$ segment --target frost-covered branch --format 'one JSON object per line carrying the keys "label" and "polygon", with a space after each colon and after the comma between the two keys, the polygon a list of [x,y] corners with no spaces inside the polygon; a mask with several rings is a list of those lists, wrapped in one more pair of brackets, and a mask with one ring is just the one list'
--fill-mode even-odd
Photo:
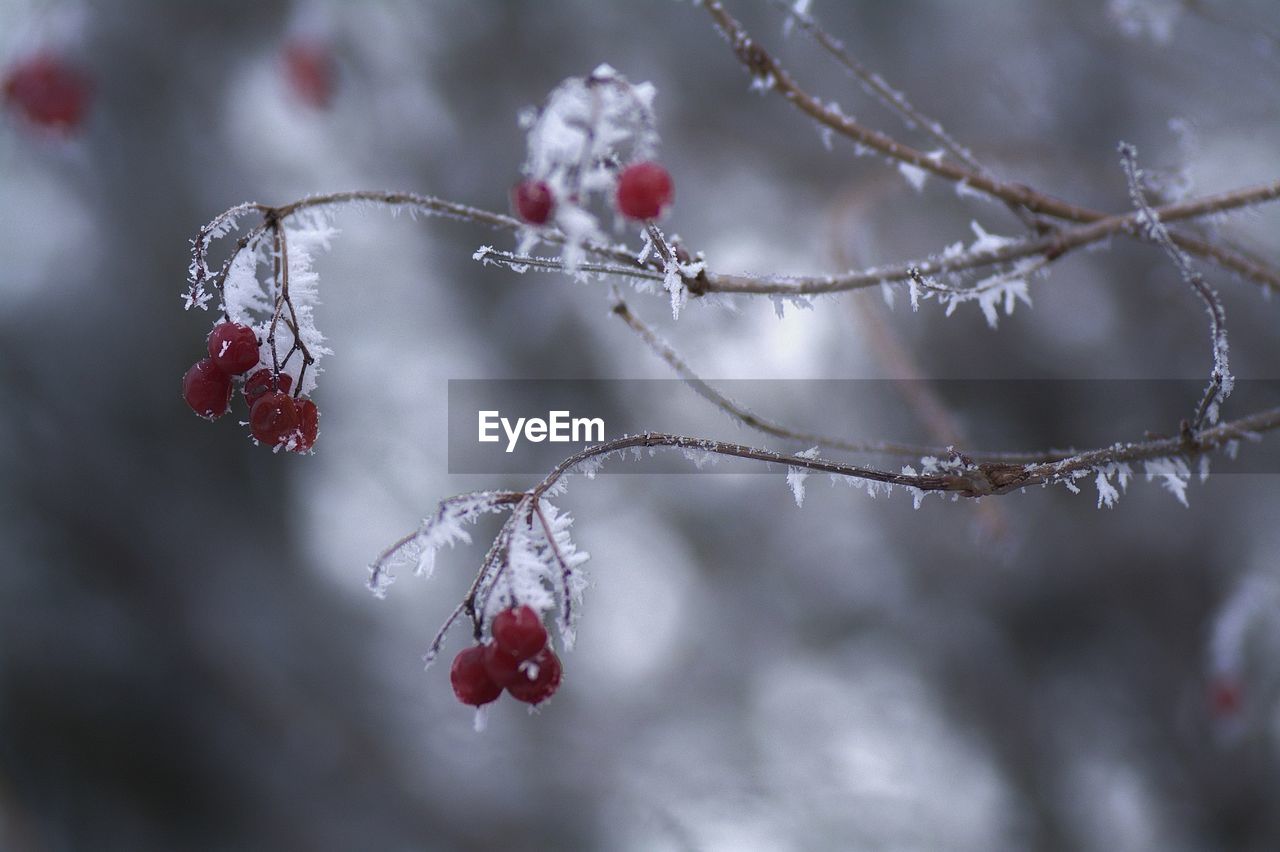
{"label": "frost-covered branch", "polygon": [[1170,257],[1183,281],[1194,291],[1205,304],[1209,318],[1213,365],[1209,383],[1197,408],[1192,428],[1198,430],[1207,422],[1212,423],[1218,421],[1220,406],[1232,392],[1234,381],[1229,365],[1229,349],[1224,308],[1218,295],[1192,266],[1189,258],[1172,240],[1167,228],[1156,211],[1152,209],[1143,192],[1141,183],[1142,173],[1138,166],[1136,146],[1122,142],[1118,148],[1131,200],[1141,216],[1137,226],[1139,234],[1154,242]]}
{"label": "frost-covered branch", "polygon": [[[855,78],[863,90],[900,118],[908,129],[918,129],[932,138],[949,154],[975,172],[990,176],[989,170],[980,164],[971,151],[953,137],[939,121],[924,114],[910,102],[904,93],[893,87],[879,74],[868,68],[851,53],[845,44],[820,25],[816,18],[797,3],[789,3],[784,0],[768,0],[772,5],[779,9],[807,35]],[[1048,228],[1024,207],[1013,202],[1006,202],[1009,209],[1027,225],[1037,231]]]}
{"label": "frost-covered branch", "polygon": [[[727,12],[720,0],[706,0],[703,4],[718,30],[726,38],[739,61],[759,86],[775,92],[818,123],[862,146],[919,172],[932,174],[966,188],[1037,213],[1073,222],[1092,223],[1111,218],[1104,212],[1077,205],[1036,190],[1024,184],[999,180],[986,173],[913,148],[880,131],[865,126],[805,91],[775,58],[757,42],[735,18]],[[1274,289],[1280,289],[1280,272],[1239,253],[1191,235],[1171,232],[1169,237],[1182,249]],[[1280,181],[1267,185],[1269,192],[1249,203],[1258,203],[1280,196]]]}
{"label": "frost-covered branch", "polygon": [[702,454],[741,458],[884,485],[969,497],[980,497],[1006,494],[1033,486],[1073,481],[1081,475],[1109,465],[1195,457],[1280,427],[1280,408],[1275,408],[1206,429],[1192,436],[1184,434],[1178,437],[1117,444],[1077,454],[1060,460],[1027,464],[1000,462],[976,463],[959,451],[951,454],[955,462],[936,473],[895,472],[812,457],[805,453],[788,454],[719,440],[656,432],[626,436],[589,447],[563,460],[529,494],[534,500],[556,487],[564,476],[582,465],[631,449],[671,448]]}
{"label": "frost-covered branch", "polygon": [[[962,246],[952,247],[940,254],[917,260],[831,275],[797,276],[760,276],[707,273],[706,292],[788,295],[810,295],[843,291],[910,281],[913,269],[926,276],[941,275],[992,266],[1037,256],[1053,261],[1070,251],[1131,231],[1144,216],[1140,211],[1130,211],[1040,236],[1006,241],[998,246],[964,250]],[[1194,219],[1280,199],[1280,180],[1273,182],[1153,208],[1157,216],[1165,222]],[[1280,275],[1272,282],[1266,267],[1253,263],[1251,269],[1268,288],[1280,290]]]}

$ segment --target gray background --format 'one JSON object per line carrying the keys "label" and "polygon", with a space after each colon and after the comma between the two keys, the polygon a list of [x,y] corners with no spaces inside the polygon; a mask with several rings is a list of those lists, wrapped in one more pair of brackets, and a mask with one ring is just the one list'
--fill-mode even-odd
{"label": "gray background", "polygon": [[[7,64],[59,28],[41,16],[79,10],[68,48],[93,76],[98,95],[85,133],[62,145],[32,135],[8,113],[0,125],[0,827],[0,847],[18,849],[822,849],[1271,849],[1280,845],[1274,674],[1280,648],[1259,631],[1242,718],[1228,731],[1205,711],[1206,641],[1220,607],[1241,577],[1275,575],[1280,497],[1274,477],[1230,476],[1192,485],[1188,510],[1155,484],[1135,483],[1113,511],[1057,487],[974,505],[877,498],[814,477],[798,510],[781,475],[613,477],[574,483],[565,498],[593,579],[560,695],[538,715],[503,701],[482,736],[449,692],[446,665],[422,672],[418,657],[476,568],[492,525],[479,528],[476,545],[444,553],[430,582],[402,576],[384,602],[364,590],[365,564],[445,496],[473,488],[528,486],[530,478],[447,475],[445,384],[455,378],[668,378],[668,372],[608,312],[607,287],[478,267],[469,255],[496,237],[472,226],[349,209],[332,253],[322,259],[319,323],[335,350],[317,391],[322,431],[315,457],[279,457],[252,446],[233,418],[206,424],[182,406],[178,378],[199,355],[210,317],[180,311],[189,240],[199,225],[230,204],[348,188],[409,188],[501,210],[524,153],[515,111],[603,61],[658,87],[657,116],[678,199],[667,223],[722,271],[806,272],[907,259],[971,237],[967,222],[1015,235],[1007,211],[930,180],[918,195],[885,163],[823,138],[780,99],[757,95],[701,9],[680,2],[363,2],[326,7],[342,72],[332,110],[309,112],[283,90],[276,55],[299,10],[279,2],[37,4],[0,2],[0,58]],[[1275,179],[1280,107],[1280,22],[1274,2],[1199,2],[1226,25],[1176,2],[814,2],[815,14],[1001,175],[1110,211],[1128,206],[1114,145],[1133,141],[1151,170],[1186,168],[1198,193]],[[995,333],[971,305],[947,320],[936,304],[887,311],[878,291],[822,300],[779,323],[768,300],[691,306],[675,324],[663,299],[636,295],[632,305],[708,377],[738,380],[891,377],[873,329],[891,328],[927,376],[959,378],[1200,378],[1209,369],[1204,311],[1155,249],[1120,241],[1066,258]],[[730,5],[811,89],[865,121],[923,145],[760,1]],[[1277,309],[1251,285],[1209,270],[1225,301],[1238,375],[1274,379]],[[1224,234],[1276,261],[1277,212],[1272,208],[1219,222]],[[888,438],[877,412],[832,399],[824,429],[857,438]],[[986,414],[1095,430],[1105,409],[1023,410],[1014,398]],[[638,417],[659,430],[697,398],[675,393]],[[1120,26],[1147,11],[1170,24],[1166,39]],[[721,416],[721,438],[757,440]],[[1193,128],[1189,148],[1167,124],[1177,117]]]}

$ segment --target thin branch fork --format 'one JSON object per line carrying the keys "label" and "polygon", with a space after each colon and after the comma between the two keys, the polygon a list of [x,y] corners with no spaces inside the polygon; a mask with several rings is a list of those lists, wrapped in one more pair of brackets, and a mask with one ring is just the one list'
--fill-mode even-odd
{"label": "thin branch fork", "polygon": [[[982,171],[934,157],[898,141],[884,133],[864,126],[838,111],[830,109],[799,86],[779,62],[752,38],[739,21],[727,12],[720,0],[706,0],[703,4],[717,28],[729,43],[739,61],[754,78],[767,81],[782,97],[819,123],[872,150],[955,183],[966,185],[1006,203],[1016,205],[1032,212],[1076,222],[1094,222],[1109,218],[1105,212],[1077,205],[1036,190],[1024,184],[999,180]],[[1249,258],[1190,235],[1171,233],[1171,239],[1181,248],[1274,289],[1280,289],[1280,273]],[[1271,199],[1280,193],[1280,181],[1271,184]]]}

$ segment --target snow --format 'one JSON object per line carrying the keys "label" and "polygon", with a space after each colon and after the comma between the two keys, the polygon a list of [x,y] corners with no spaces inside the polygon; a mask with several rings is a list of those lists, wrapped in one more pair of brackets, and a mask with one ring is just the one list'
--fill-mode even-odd
{"label": "snow", "polygon": [[[797,507],[802,507],[805,497],[805,482],[810,472],[805,468],[789,466],[786,479],[795,500]],[[798,458],[812,459],[818,456],[819,448],[815,446],[807,450],[795,453]]]}
{"label": "snow", "polygon": [[1144,470],[1148,481],[1159,479],[1164,488],[1174,495],[1176,499],[1185,506],[1190,507],[1185,493],[1191,477],[1187,463],[1182,458],[1158,458],[1144,462]]}
{"label": "snow", "polygon": [[900,162],[898,165],[898,171],[904,177],[914,190],[918,192],[922,191],[928,174],[924,169],[906,162]]}

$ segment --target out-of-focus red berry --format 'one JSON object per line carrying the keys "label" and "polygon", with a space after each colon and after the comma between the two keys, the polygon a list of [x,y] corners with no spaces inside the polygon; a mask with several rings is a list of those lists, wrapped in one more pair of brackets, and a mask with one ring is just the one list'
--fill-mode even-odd
{"label": "out-of-focus red berry", "polygon": [[323,41],[296,40],[286,43],[283,52],[284,71],[290,91],[305,104],[316,109],[327,109],[333,101],[336,85],[336,66],[330,46]]}
{"label": "out-of-focus red berry", "polygon": [[617,190],[617,204],[621,213],[631,219],[642,220],[656,218],[673,199],[673,183],[670,175],[664,167],[654,162],[640,162],[627,167],[620,175]]}
{"label": "out-of-focus red berry", "polygon": [[1239,682],[1231,678],[1223,677],[1214,680],[1209,686],[1208,699],[1210,712],[1215,717],[1220,719],[1232,717],[1241,710],[1243,701],[1242,691]]}
{"label": "out-of-focus red berry", "polygon": [[50,54],[41,54],[22,61],[9,68],[3,79],[3,92],[5,101],[17,109],[34,124],[66,133],[81,127],[93,96],[89,79],[60,57]]}
{"label": "out-of-focus red berry", "polygon": [[536,225],[543,225],[549,220],[555,201],[553,192],[544,181],[524,180],[512,188],[512,203],[518,216],[525,222]]}

